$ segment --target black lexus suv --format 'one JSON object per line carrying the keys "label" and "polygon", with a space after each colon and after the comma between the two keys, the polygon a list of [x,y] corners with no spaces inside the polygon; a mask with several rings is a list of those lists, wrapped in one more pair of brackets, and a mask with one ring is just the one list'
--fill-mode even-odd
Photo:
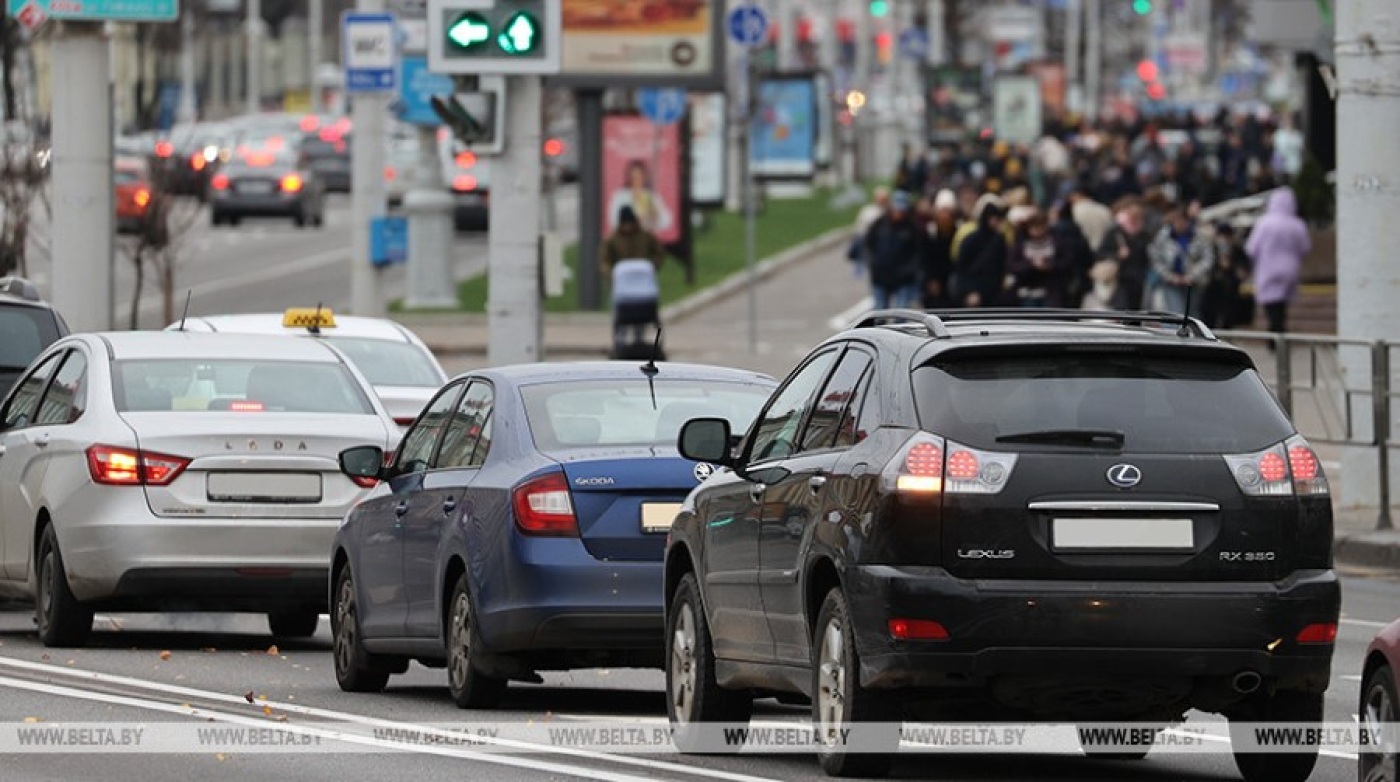
{"label": "black lexus suv", "polygon": [[[983,309],[949,312],[881,311],[816,347],[773,395],[749,432],[733,437],[721,419],[692,419],[681,432],[680,449],[690,459],[724,467],[693,491],[673,524],[666,556],[668,713],[685,750],[703,747],[718,723],[748,722],[754,697],[810,698],[819,759],[833,776],[887,772],[905,716],[966,719],[973,715],[1078,724],[1111,721],[1167,726],[1195,708],[1228,717],[1237,767],[1249,782],[1304,780],[1316,763],[1317,747],[1278,755],[1247,751],[1249,722],[1320,723],[1339,613],[1340,587],[1331,565],[1333,522],[1328,487],[1315,452],[1294,428],[1244,352],[1220,341],[1201,323],[1172,314]],[[1138,745],[1113,756],[1141,758],[1152,745],[1155,726]],[[840,738],[870,729],[861,748]]]}

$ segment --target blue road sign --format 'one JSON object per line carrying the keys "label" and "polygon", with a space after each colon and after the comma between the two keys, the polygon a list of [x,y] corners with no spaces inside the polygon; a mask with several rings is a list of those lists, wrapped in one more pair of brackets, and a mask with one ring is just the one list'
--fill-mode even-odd
{"label": "blue road sign", "polygon": [[900,55],[907,59],[921,60],[927,58],[930,50],[930,41],[927,31],[920,27],[911,27],[901,33],[898,40],[898,47]]}
{"label": "blue road sign", "polygon": [[727,15],[727,26],[730,37],[738,44],[751,47],[759,44],[765,39],[768,29],[768,18],[762,9],[755,5],[743,5],[735,8]]}
{"label": "blue road sign", "polygon": [[179,17],[178,0],[84,0],[77,2],[62,0],[7,0],[9,15],[18,17],[31,4],[45,16],[58,20],[79,20],[133,22],[140,21],[174,21]]}
{"label": "blue road sign", "polygon": [[671,125],[679,121],[684,116],[687,106],[685,90],[677,89],[649,88],[640,90],[638,94],[638,106],[641,114],[654,124],[661,126]]}
{"label": "blue road sign", "polygon": [[431,107],[430,98],[435,95],[451,95],[454,91],[454,82],[450,76],[429,72],[426,56],[404,56],[401,62],[401,88],[398,110],[399,119],[410,124],[432,126],[441,125],[441,120]]}
{"label": "blue road sign", "polygon": [[380,92],[392,92],[396,89],[398,60],[397,41],[397,26],[391,14],[348,13],[343,14],[342,59],[347,91],[353,93]]}
{"label": "blue road sign", "polygon": [[403,217],[379,217],[372,219],[370,228],[371,232],[370,260],[373,266],[379,267],[406,262],[408,255],[409,236],[407,219]]}

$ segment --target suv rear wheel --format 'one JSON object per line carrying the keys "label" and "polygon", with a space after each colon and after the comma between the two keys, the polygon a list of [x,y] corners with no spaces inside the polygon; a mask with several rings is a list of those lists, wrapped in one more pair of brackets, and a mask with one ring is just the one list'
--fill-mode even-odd
{"label": "suv rear wheel", "polygon": [[46,647],[80,647],[85,645],[91,632],[94,614],[93,610],[82,605],[72,593],[67,580],[66,570],[53,526],[48,523],[43,531],[38,552],[38,598],[36,604],[36,615],[40,639]]}
{"label": "suv rear wheel", "polygon": [[819,732],[819,760],[827,774],[840,777],[859,776],[882,776],[888,773],[899,745],[899,709],[887,693],[862,687],[859,681],[860,664],[846,599],[839,589],[834,589],[826,596],[818,618],[813,645],[813,720]]}
{"label": "suv rear wheel", "polygon": [[1254,751],[1241,751],[1239,744],[1252,745],[1256,739],[1249,732],[1248,723],[1296,723],[1305,728],[1318,728],[1322,722],[1324,698],[1323,694],[1298,691],[1283,690],[1256,698],[1254,702],[1241,711],[1230,715],[1232,743],[1236,745],[1234,755],[1236,766],[1246,782],[1304,782],[1310,775],[1318,759],[1318,746],[1315,744],[1303,751],[1268,752]]}
{"label": "suv rear wheel", "polygon": [[737,752],[741,747],[728,747],[723,738],[722,725],[747,724],[752,715],[753,699],[749,692],[722,689],[717,682],[712,642],[695,574],[687,573],[681,579],[673,596],[666,629],[666,683],[668,716],[678,748],[685,753],[706,753]]}

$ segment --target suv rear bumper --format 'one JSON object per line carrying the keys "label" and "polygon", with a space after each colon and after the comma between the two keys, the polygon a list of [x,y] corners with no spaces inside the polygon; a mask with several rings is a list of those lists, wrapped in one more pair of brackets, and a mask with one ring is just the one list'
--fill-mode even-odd
{"label": "suv rear bumper", "polygon": [[[872,688],[976,686],[1001,676],[1123,676],[1151,678],[1226,677],[1249,670],[1268,680],[1288,680],[1290,687],[1325,690],[1334,646],[1297,644],[1294,636],[1308,624],[1337,622],[1340,608],[1340,585],[1332,570],[1299,571],[1279,582],[1218,582],[1214,583],[1014,581],[956,579],[941,568],[868,566],[849,569],[845,580],[862,660],[861,683]],[[949,631],[947,641],[900,641],[889,636],[889,618],[936,620]]]}

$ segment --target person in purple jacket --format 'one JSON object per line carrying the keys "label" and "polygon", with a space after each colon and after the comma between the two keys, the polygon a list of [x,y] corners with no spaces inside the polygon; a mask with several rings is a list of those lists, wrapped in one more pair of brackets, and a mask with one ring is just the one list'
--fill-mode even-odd
{"label": "person in purple jacket", "polygon": [[1265,215],[1256,222],[1250,234],[1245,248],[1253,263],[1256,301],[1264,308],[1270,332],[1284,333],[1288,304],[1297,294],[1303,258],[1311,249],[1311,241],[1306,224],[1297,215],[1296,197],[1291,189],[1284,187],[1275,191],[1269,201]]}

